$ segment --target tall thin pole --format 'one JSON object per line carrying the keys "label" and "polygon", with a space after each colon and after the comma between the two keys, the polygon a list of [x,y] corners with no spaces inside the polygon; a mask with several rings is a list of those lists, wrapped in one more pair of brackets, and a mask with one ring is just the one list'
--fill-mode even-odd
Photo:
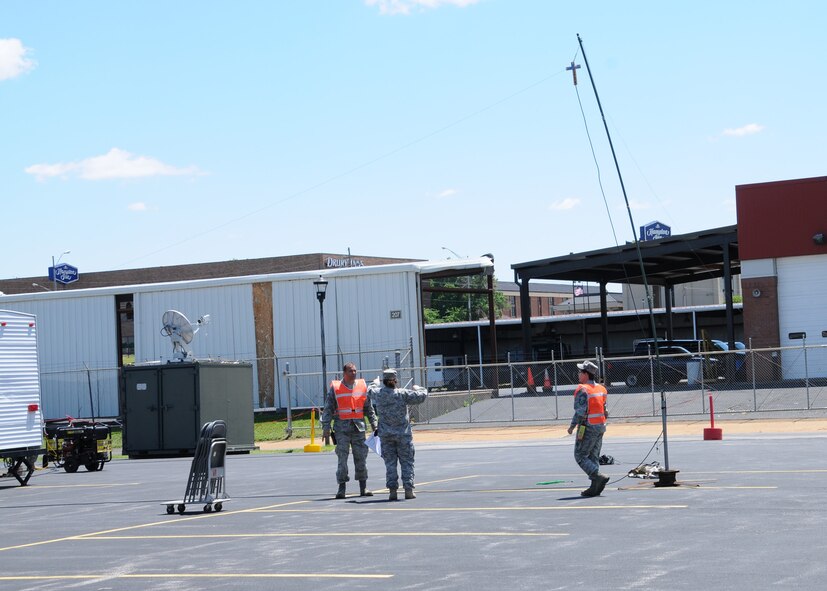
{"label": "tall thin pole", "polygon": [[612,140],[587,57],[584,50],[581,37],[577,33],[577,38],[599,109],[622,191],[625,203],[640,267],[641,276],[645,290],[649,316],[650,326],[658,371],[658,377],[661,387],[661,404],[663,435],[665,470],[669,470],[665,392],[663,387],[662,370],[659,357],[656,326],[653,310],[653,305],[650,287],[648,283],[643,259],[627,194]]}
{"label": "tall thin pole", "polygon": [[323,382],[322,387],[323,393],[322,399],[323,401],[327,393],[327,382],[326,359],[324,320],[324,295],[323,293],[319,299],[320,307],[321,337],[322,374]]}

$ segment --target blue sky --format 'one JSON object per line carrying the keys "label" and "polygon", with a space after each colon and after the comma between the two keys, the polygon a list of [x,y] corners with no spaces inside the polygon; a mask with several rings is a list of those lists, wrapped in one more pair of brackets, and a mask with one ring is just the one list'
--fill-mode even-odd
{"label": "blue sky", "polygon": [[[450,257],[494,253],[498,278],[512,279],[511,264],[611,246],[632,239],[632,231],[577,37],[580,33],[616,148],[636,226],[658,219],[679,234],[736,223],[735,185],[825,175],[825,9],[821,2],[559,2],[533,0],[335,0],[179,2],[3,2],[0,6],[0,201],[3,205],[1,278],[45,275],[54,255],[85,272],[320,252],[437,259]],[[580,64],[577,90],[566,67],[573,60]]]}

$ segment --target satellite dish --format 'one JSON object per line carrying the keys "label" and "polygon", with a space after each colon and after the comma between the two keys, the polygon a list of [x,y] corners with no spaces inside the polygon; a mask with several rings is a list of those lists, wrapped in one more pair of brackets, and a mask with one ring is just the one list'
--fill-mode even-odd
{"label": "satellite dish", "polygon": [[189,359],[193,359],[192,353],[187,345],[192,342],[195,334],[201,327],[209,322],[209,315],[202,316],[197,320],[195,328],[184,314],[175,310],[169,310],[164,313],[162,320],[163,327],[160,333],[165,336],[169,336],[173,345],[173,358],[178,361],[183,361]]}

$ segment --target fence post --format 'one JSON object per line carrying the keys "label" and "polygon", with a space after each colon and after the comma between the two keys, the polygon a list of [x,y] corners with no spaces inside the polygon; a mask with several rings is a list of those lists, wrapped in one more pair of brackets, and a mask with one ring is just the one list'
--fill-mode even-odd
{"label": "fence post", "polygon": [[558,396],[557,368],[557,364],[555,360],[555,353],[553,349],[551,351],[551,358],[553,366],[553,373],[554,377],[553,388],[555,404],[555,419],[559,419]]}
{"label": "fence post", "polygon": [[648,347],[649,360],[650,378],[650,387],[652,399],[653,416],[656,416],[655,395],[654,370],[652,353],[651,348],[652,347]]}
{"label": "fence post", "polygon": [[513,373],[513,366],[511,361],[510,352],[507,352],[507,360],[509,371],[510,390],[512,401],[513,405],[514,390]]}
{"label": "fence post", "polygon": [[808,363],[808,359],[806,343],[806,335],[802,340],[802,345],[804,357],[805,373],[805,384],[807,403],[806,409],[810,411],[810,399],[809,382]]}
{"label": "fence post", "polygon": [[753,399],[754,411],[757,411],[757,397],[756,378],[755,361],[755,357],[752,344],[752,339],[753,338],[749,337],[750,360],[752,379]]}
{"label": "fence post", "polygon": [[292,435],[292,405],[290,389],[290,369],[289,362],[286,362],[283,374],[285,377],[287,389],[287,409],[286,411],[287,417],[286,438],[289,439]]}
{"label": "fence post", "polygon": [[464,357],[464,368],[466,380],[467,388],[467,398],[469,413],[469,424],[473,422],[472,414],[472,410],[473,402],[471,396],[471,376],[470,369],[468,365],[467,353]]}

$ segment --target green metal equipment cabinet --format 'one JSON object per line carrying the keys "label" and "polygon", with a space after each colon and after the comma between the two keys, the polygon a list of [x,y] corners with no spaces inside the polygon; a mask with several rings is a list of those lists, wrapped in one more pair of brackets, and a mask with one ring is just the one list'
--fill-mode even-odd
{"label": "green metal equipment cabinet", "polygon": [[252,400],[253,382],[252,364],[231,362],[189,362],[128,366],[121,370],[121,414],[123,418],[123,453],[129,457],[193,455],[202,424],[220,419],[226,422],[228,451],[234,452],[254,450],[254,417]]}

